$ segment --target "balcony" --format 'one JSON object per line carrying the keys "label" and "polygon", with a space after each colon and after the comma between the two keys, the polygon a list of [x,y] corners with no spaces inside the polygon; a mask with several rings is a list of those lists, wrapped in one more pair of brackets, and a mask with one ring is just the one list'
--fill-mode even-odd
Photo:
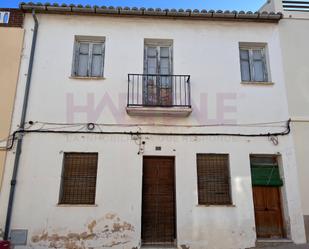
{"label": "balcony", "polygon": [[127,108],[127,113],[130,115],[153,115],[176,116],[188,116],[192,111],[191,106],[190,75],[167,75],[145,74],[128,74],[128,85]]}

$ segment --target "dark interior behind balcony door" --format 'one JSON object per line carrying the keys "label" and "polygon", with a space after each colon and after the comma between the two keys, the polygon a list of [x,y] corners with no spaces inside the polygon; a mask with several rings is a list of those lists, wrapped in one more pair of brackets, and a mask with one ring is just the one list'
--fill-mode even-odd
{"label": "dark interior behind balcony door", "polygon": [[142,208],[142,243],[147,245],[174,244],[176,239],[175,212],[175,199],[174,164],[174,157],[144,157],[143,166],[143,185]]}

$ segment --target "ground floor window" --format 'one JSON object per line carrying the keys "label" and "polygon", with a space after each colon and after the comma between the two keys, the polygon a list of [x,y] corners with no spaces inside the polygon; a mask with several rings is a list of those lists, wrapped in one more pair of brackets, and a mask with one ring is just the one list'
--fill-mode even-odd
{"label": "ground floor window", "polygon": [[229,154],[197,154],[197,166],[198,188],[198,203],[201,205],[227,205],[232,204],[230,186],[229,158]]}
{"label": "ground floor window", "polygon": [[59,202],[61,204],[95,204],[96,180],[97,175],[97,171],[98,153],[64,153],[63,168],[62,176],[61,181],[61,186]]}

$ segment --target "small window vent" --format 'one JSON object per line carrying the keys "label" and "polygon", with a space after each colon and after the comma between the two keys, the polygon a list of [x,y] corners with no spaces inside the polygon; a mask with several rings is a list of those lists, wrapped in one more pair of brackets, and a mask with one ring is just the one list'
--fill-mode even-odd
{"label": "small window vent", "polygon": [[289,0],[282,0],[283,8],[286,11],[298,11],[309,12],[309,2],[307,1]]}

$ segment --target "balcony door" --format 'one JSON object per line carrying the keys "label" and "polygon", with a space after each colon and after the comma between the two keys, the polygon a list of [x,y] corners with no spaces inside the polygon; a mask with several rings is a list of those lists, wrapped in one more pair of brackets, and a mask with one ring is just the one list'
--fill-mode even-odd
{"label": "balcony door", "polygon": [[173,94],[172,83],[173,79],[171,75],[172,75],[172,44],[165,45],[159,44],[145,44],[144,67],[143,90],[143,104],[147,106],[173,106]]}

